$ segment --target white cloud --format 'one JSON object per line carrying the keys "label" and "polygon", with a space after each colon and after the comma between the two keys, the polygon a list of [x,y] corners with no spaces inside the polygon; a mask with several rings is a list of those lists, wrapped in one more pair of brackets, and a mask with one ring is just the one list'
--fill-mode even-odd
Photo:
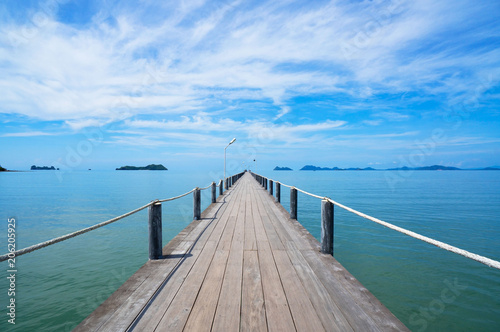
{"label": "white cloud", "polygon": [[410,118],[410,116],[409,115],[396,112],[379,112],[373,115],[379,117],[392,121],[397,121],[406,120]]}
{"label": "white cloud", "polygon": [[29,132],[24,132],[8,133],[0,135],[2,137],[26,137],[45,136],[50,136],[55,134],[51,133],[50,133],[38,131],[27,131]]}
{"label": "white cloud", "polygon": [[[145,2],[143,8],[129,8],[124,4],[108,9],[105,3],[87,26],[69,25],[50,17],[36,35],[13,48],[9,36],[23,34],[24,24],[5,24],[0,29],[0,99],[1,111],[43,120],[60,120],[73,130],[125,120],[123,129],[140,130],[146,136],[145,129],[181,130],[224,133],[238,129],[250,137],[257,137],[265,127],[276,138],[294,142],[321,138],[329,130],[345,127],[346,122],[329,120],[312,124],[277,124],[272,121],[287,121],[294,112],[293,98],[314,94],[341,95],[363,101],[384,94],[419,91],[433,98],[438,94],[453,100],[478,84],[486,73],[498,75],[500,51],[486,44],[471,51],[469,44],[495,37],[495,31],[484,29],[466,29],[482,20],[482,14],[493,5],[471,2],[437,2],[428,0],[416,2],[404,1],[298,3],[286,2],[264,2],[254,5],[239,1],[221,4],[208,1],[194,1],[159,4]],[[375,119],[363,121],[366,125],[381,126],[383,119],[402,122],[411,119],[408,114],[385,110],[374,114]],[[246,107],[246,103],[259,102],[268,105],[261,113],[269,113],[258,121]],[[348,102],[338,107],[342,112],[364,111],[370,103]],[[223,112],[223,118],[215,120],[215,111]],[[495,85],[499,79],[492,78],[487,88]],[[454,31],[462,32],[464,37],[455,37]],[[394,105],[388,102],[387,109]]]}

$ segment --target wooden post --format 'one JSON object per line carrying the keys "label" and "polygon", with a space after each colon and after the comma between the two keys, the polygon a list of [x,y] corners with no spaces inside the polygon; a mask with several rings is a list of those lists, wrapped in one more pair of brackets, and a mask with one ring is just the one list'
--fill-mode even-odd
{"label": "wooden post", "polygon": [[269,192],[272,197],[273,195],[273,180],[269,180]]}
{"label": "wooden post", "polygon": [[219,183],[219,195],[222,195],[223,193],[223,180],[221,179]]}
{"label": "wooden post", "polygon": [[264,178],[264,188],[267,192],[268,186],[268,179],[266,178]]}
{"label": "wooden post", "polygon": [[212,195],[212,203],[216,203],[216,183],[214,182],[212,182],[212,193],[211,191]]}
{"label": "wooden post", "polygon": [[334,205],[330,201],[326,200],[322,200],[321,205],[321,252],[324,253],[333,255],[334,230]]}
{"label": "wooden post", "polygon": [[292,187],[290,191],[290,218],[293,219],[297,220],[297,189],[293,187]]}
{"label": "wooden post", "polygon": [[200,191],[197,187],[193,193],[193,219],[195,220],[199,220],[201,217],[201,198]]}
{"label": "wooden post", "polygon": [[229,189],[228,186],[228,178],[226,178],[225,181],[225,188],[226,190]]}
{"label": "wooden post", "polygon": [[280,182],[276,182],[276,202],[280,203],[281,199],[281,187]]}
{"label": "wooden post", "polygon": [[148,220],[149,236],[149,259],[154,260],[160,259],[162,256],[162,214],[161,203],[157,202],[149,206],[149,216]]}

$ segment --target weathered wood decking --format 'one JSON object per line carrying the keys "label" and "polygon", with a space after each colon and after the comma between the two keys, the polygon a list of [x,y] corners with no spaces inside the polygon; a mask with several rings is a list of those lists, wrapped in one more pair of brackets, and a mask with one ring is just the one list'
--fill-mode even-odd
{"label": "weathered wood decking", "polygon": [[287,213],[247,172],[234,186],[203,212],[201,220],[192,223],[172,240],[163,250],[164,259],[146,263],[109,298],[77,327],[75,331],[183,331],[347,331],[399,331],[408,329],[331,256],[319,253],[319,244],[299,223],[290,219]]}

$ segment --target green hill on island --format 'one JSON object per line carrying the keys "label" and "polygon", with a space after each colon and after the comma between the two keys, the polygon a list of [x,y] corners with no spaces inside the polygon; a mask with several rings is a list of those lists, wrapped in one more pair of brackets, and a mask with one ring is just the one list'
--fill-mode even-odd
{"label": "green hill on island", "polygon": [[116,168],[116,170],[168,170],[166,167],[160,164],[151,164],[149,165],[144,167],[130,166],[123,166],[119,168]]}
{"label": "green hill on island", "polygon": [[277,166],[272,170],[277,171],[292,171],[292,169],[288,167],[281,167]]}
{"label": "green hill on island", "polygon": [[7,171],[7,169],[3,168],[0,164],[0,171]]}
{"label": "green hill on island", "polygon": [[59,170],[59,168],[55,168],[54,166],[49,167],[47,166],[40,166],[32,165],[30,169],[33,170]]}
{"label": "green hill on island", "polygon": [[312,165],[307,165],[300,169],[302,171],[343,171],[348,170],[346,171],[358,170],[362,171],[371,170],[376,170],[370,167],[362,168],[347,168],[331,167],[333,168],[325,167],[320,167]]}

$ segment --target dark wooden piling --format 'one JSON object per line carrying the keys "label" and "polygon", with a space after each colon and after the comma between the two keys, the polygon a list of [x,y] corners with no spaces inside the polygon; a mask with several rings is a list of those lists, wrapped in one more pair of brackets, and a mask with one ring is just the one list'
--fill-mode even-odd
{"label": "dark wooden piling", "polygon": [[200,191],[197,187],[193,193],[193,219],[195,220],[199,220],[201,216],[201,198]]}
{"label": "dark wooden piling", "polygon": [[273,180],[269,180],[269,192],[272,197],[273,195],[273,184],[274,184]]}
{"label": "dark wooden piling", "polygon": [[216,203],[216,183],[214,182],[212,182],[211,189],[211,201],[212,203]]}
{"label": "dark wooden piling", "polygon": [[333,255],[334,235],[334,205],[330,201],[326,200],[322,200],[321,205],[321,252],[324,253]]}
{"label": "dark wooden piling", "polygon": [[290,191],[290,218],[293,219],[297,219],[297,189],[293,187]]}
{"label": "dark wooden piling", "polygon": [[149,211],[148,225],[149,231],[149,259],[154,260],[160,259],[162,256],[162,212],[161,203],[158,202],[151,205],[150,204]]}
{"label": "dark wooden piling", "polygon": [[281,186],[280,182],[276,182],[276,202],[280,203],[281,201]]}

